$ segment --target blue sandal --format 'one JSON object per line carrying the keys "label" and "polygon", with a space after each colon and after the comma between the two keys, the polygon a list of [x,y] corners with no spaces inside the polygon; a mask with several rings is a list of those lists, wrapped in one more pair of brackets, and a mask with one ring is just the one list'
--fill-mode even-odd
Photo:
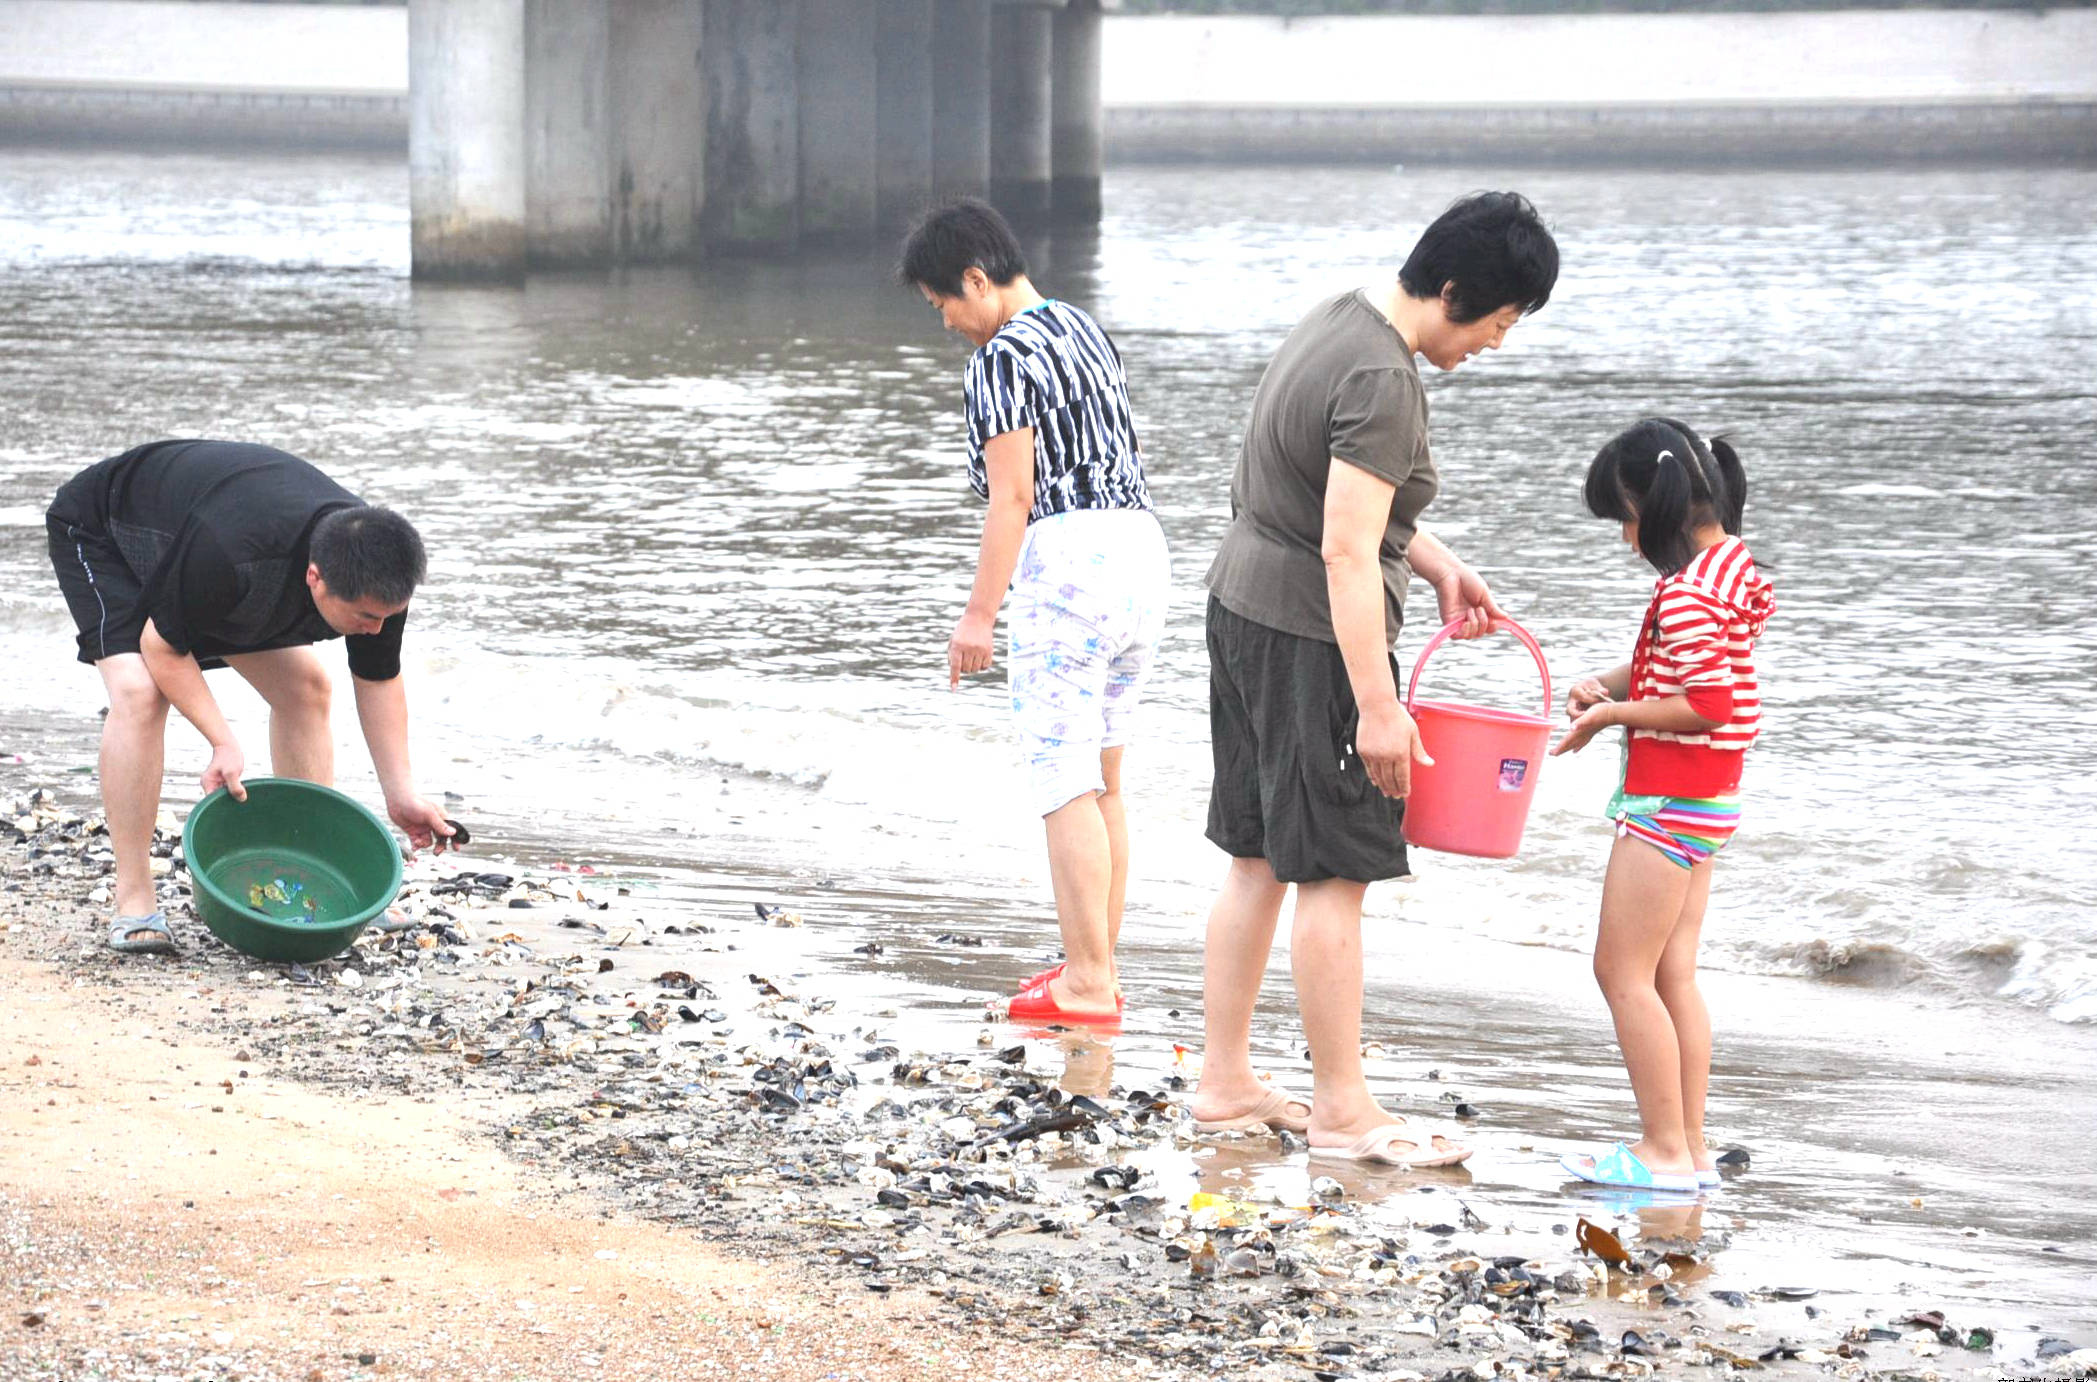
{"label": "blue sandal", "polygon": [[1660,1190],[1694,1193],[1699,1190],[1699,1177],[1694,1173],[1666,1173],[1652,1171],[1620,1141],[1604,1154],[1569,1153],[1560,1157],[1560,1165],[1571,1177],[1589,1183],[1619,1189]]}
{"label": "blue sandal", "polygon": [[[122,954],[177,954],[178,950],[171,928],[163,912],[157,910],[145,916],[119,916],[112,925],[107,942],[110,949]],[[154,933],[148,937],[133,938],[133,933],[142,931]]]}

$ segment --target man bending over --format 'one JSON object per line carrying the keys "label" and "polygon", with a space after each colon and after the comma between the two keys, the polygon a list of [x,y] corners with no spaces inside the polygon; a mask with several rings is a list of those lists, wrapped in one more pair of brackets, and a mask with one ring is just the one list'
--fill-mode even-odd
{"label": "man bending over", "polygon": [[161,792],[167,711],[172,704],[212,746],[200,786],[245,800],[243,752],[204,679],[204,671],[229,665],[258,691],[270,707],[270,761],[274,773],[332,786],[331,678],[309,645],[344,635],[359,718],[392,821],[421,849],[453,833],[438,807],[416,795],[412,785],[400,651],[408,604],[427,567],[421,538],[405,518],[385,508],[369,506],[300,458],[260,444],[162,440],[87,467],[59,490],[46,514],[50,554],[78,631],[78,658],[101,672],[109,703],[98,762],[101,791],[116,863],[116,914],[108,944],[125,953],[172,953],[173,935],[156,899],[148,852]]}

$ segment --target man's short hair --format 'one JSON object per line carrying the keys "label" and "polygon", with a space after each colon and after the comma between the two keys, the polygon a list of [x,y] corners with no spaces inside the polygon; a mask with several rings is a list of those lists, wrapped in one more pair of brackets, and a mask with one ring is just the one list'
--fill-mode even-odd
{"label": "man's short hair", "polygon": [[1449,284],[1449,317],[1458,324],[1474,323],[1509,305],[1518,305],[1525,316],[1542,308],[1548,301],[1559,270],[1559,248],[1530,201],[1514,192],[1479,192],[1453,202],[1423,233],[1398,274],[1405,293],[1416,300],[1437,298]]}
{"label": "man's short hair", "polygon": [[994,285],[1006,286],[1027,272],[1020,245],[1008,222],[990,205],[974,198],[960,198],[927,211],[913,225],[905,238],[897,275],[904,284],[921,285],[946,298],[962,295],[964,272],[971,267],[980,268]]}
{"label": "man's short hair", "polygon": [[346,601],[372,598],[388,606],[405,604],[426,575],[426,553],[418,532],[404,517],[385,507],[360,505],[330,511],[314,526],[308,557],[333,595]]}

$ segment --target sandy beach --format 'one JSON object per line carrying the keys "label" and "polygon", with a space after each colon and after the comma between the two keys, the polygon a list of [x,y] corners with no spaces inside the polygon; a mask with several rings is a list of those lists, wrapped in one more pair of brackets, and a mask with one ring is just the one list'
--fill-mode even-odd
{"label": "sandy beach", "polygon": [[[1750,1163],[1701,1203],[1652,1203],[1567,1189],[1553,1162],[1570,1129],[1609,1130],[1630,1111],[1610,1047],[1596,1042],[1578,958],[1413,929],[1376,945],[1405,955],[1405,982],[1372,985],[1369,1026],[1380,1093],[1408,1115],[1461,1118],[1479,1155],[1457,1173],[1335,1172],[1277,1138],[1195,1139],[1183,1113],[1198,1016],[1197,956],[1135,943],[1123,962],[1145,989],[1125,1033],[1105,1044],[985,1022],[983,1002],[1044,940],[1024,906],[977,899],[967,932],[918,928],[907,900],[733,864],[706,874],[614,854],[568,860],[499,822],[509,854],[413,864],[405,902],[425,926],[307,970],[253,963],[181,920],[182,958],[125,961],[99,950],[94,864],[20,845],[7,851],[0,938],[8,1001],[0,1191],[10,1230],[10,1377],[567,1376],[598,1361],[638,1376],[1204,1376],[1621,1376],[1704,1366],[1860,1377],[2078,1375],[2096,1338],[2087,1033],[2057,1032],[2058,1062],[2004,1062],[2000,1011],[1915,1010],[1910,997],[1717,975],[1720,1039],[1712,1127]],[[1644,1271],[1612,1270],[1575,1245],[1581,1218],[1613,1232]],[[1262,1032],[1276,1079],[1302,1085],[1303,1063],[1273,1026]],[[789,908],[790,926],[759,919],[753,902]],[[750,788],[742,812],[787,809]]]}
{"label": "sandy beach", "polygon": [[1126,1374],[1057,1348],[1013,1346],[985,1366],[978,1340],[926,1321],[922,1303],[850,1293],[788,1265],[772,1270],[673,1228],[616,1214],[505,1156],[488,1134],[512,1101],[493,1088],[455,1089],[446,1097],[310,1086],[268,1074],[248,1052],[198,1034],[207,1013],[257,1022],[284,1005],[260,994],[234,999],[154,978],[100,983],[17,954],[22,926],[12,919],[0,976],[14,1018],[0,1032],[0,1228],[9,1250],[0,1377],[71,1379],[568,1378],[609,1367],[636,1378],[1114,1377]]}

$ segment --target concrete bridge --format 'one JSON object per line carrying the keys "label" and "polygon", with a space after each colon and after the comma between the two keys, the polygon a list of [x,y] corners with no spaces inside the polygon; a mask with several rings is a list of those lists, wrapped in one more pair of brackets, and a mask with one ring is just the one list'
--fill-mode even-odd
{"label": "concrete bridge", "polygon": [[678,260],[703,252],[785,254],[804,246],[889,244],[898,225],[934,197],[985,195],[1021,225],[1100,216],[1102,10],[1119,0],[414,0],[399,8],[84,0],[0,0],[0,137],[368,147],[407,126],[414,274],[425,277],[517,277],[529,268]]}
{"label": "concrete bridge", "polygon": [[504,276],[532,266],[675,259],[708,249],[775,254],[818,242],[871,243],[937,196],[984,194],[1020,223],[1100,214],[1100,0],[414,0],[409,9],[409,133],[414,272],[420,277]]}
{"label": "concrete bridge", "polygon": [[416,272],[428,275],[512,275],[525,267],[682,258],[700,252],[776,253],[823,243],[889,245],[896,222],[926,196],[986,193],[1020,221],[1097,215],[1103,105],[1107,156],[1119,160],[1454,162],[1506,165],[2097,163],[2097,9],[1385,16],[1290,20],[1240,16],[1100,16],[1100,0],[419,0],[406,4],[227,3],[223,0],[0,0],[0,140],[412,151]]}

